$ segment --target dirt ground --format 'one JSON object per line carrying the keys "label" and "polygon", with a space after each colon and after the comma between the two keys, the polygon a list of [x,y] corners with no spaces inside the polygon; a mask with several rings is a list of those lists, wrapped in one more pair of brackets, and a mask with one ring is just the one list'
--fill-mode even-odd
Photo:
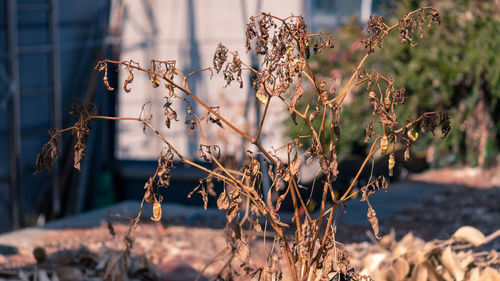
{"label": "dirt ground", "polygon": [[[392,224],[397,226],[404,231],[411,231],[425,239],[444,238],[461,226],[466,225],[474,226],[484,233],[490,233],[500,228],[500,166],[485,170],[467,167],[457,168],[447,168],[429,171],[421,174],[410,175],[410,180],[438,183],[451,188],[438,194],[423,204],[394,215],[391,219]],[[496,249],[500,249],[500,241],[496,241]]]}
{"label": "dirt ground", "polygon": [[[398,240],[409,232],[427,241],[434,239],[446,239],[461,226],[466,225],[474,226],[486,235],[500,229],[500,189],[498,169],[493,171],[478,171],[463,169],[444,169],[411,176],[409,180],[414,180],[437,183],[446,187],[421,203],[408,208],[380,221],[381,232],[387,234],[394,228]],[[223,214],[216,211],[206,214],[196,212],[188,213],[188,209],[202,207],[192,207],[178,211],[184,215],[165,215],[166,219],[158,223],[141,223],[131,235],[134,241],[131,255],[136,261],[144,257],[155,266],[157,273],[144,273],[148,267],[146,262],[141,264],[142,273],[127,280],[155,280],[155,276],[163,280],[195,280],[202,270],[201,280],[208,280],[213,277],[225,263],[225,256],[221,257],[209,266],[204,268],[226,244],[223,226],[224,222]],[[113,223],[115,235],[111,235],[107,224],[102,220],[98,226],[79,225],[75,221],[76,228],[69,228],[62,225],[53,224],[51,228],[34,228],[0,236],[0,279],[14,280],[21,269],[32,273],[37,262],[33,254],[35,248],[43,249],[48,256],[37,268],[52,268],[58,265],[81,261],[81,253],[88,253],[97,264],[112,253],[118,253],[125,248],[123,239],[128,229],[128,224],[122,221]],[[347,243],[347,251],[355,252],[353,256],[362,256],[362,251],[368,251],[369,243],[374,243],[368,224],[344,224],[338,226],[337,241]],[[90,274],[82,269],[81,272],[59,273],[59,280],[83,280]],[[263,239],[259,239],[251,246],[252,256],[263,256]],[[497,239],[487,246],[491,249],[500,250],[500,239]],[[255,267],[266,261],[257,259]]]}

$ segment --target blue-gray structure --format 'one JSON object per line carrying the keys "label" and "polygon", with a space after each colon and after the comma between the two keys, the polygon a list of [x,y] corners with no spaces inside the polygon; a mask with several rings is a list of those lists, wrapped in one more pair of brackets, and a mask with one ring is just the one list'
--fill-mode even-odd
{"label": "blue-gray structure", "polygon": [[[0,222],[0,232],[26,225],[33,224],[38,214],[54,217],[81,209],[85,203],[71,200],[73,193],[80,194],[89,190],[80,190],[78,184],[85,175],[79,175],[77,180],[71,167],[71,162],[64,159],[72,157],[68,149],[71,145],[71,138],[63,138],[58,141],[62,145],[59,155],[61,159],[50,173],[45,172],[34,175],[36,155],[48,139],[48,129],[70,126],[74,117],[68,114],[74,99],[88,100],[101,105],[104,111],[114,111],[114,99],[103,95],[102,86],[93,68],[98,58],[109,56],[116,45],[110,44],[109,19],[111,1],[105,0],[82,1],[74,0],[0,0]],[[106,142],[89,148],[88,153],[105,150]],[[100,157],[106,157],[104,152]]]}

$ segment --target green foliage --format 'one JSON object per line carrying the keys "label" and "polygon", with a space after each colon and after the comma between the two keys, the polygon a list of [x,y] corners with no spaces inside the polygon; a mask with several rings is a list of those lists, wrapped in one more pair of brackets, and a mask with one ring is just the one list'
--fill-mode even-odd
{"label": "green foliage", "polygon": [[[348,78],[347,76],[351,75],[364,54],[361,43],[361,39],[362,29],[357,19],[353,17],[348,25],[341,27],[337,29],[338,33],[334,33],[335,37],[335,47],[329,50],[323,49],[321,54],[311,57],[311,67],[323,80],[329,94],[332,95],[343,89],[335,87],[342,83],[340,77]],[[370,117],[362,112],[366,107],[344,106],[342,113],[343,118],[339,119],[339,126],[342,130],[341,134],[336,143],[337,156],[341,159],[351,152],[352,145],[356,145],[360,147],[364,146],[365,130],[367,124]],[[286,119],[285,124],[288,136],[293,139],[300,135],[308,135],[312,133],[303,120],[297,119],[297,127],[291,119]],[[317,100],[312,96],[315,88],[306,83],[302,83],[309,86],[306,90],[306,94],[297,105],[297,109],[302,113],[308,104],[311,109],[316,105]],[[321,118],[318,118],[313,121],[314,128],[318,131],[321,123]],[[300,139],[306,148],[311,146],[311,142],[310,138]],[[329,113],[327,115],[325,128],[330,128],[332,118]],[[362,115],[365,122],[361,122],[354,125],[354,120],[359,120]],[[325,130],[325,138],[330,139],[330,130]],[[371,106],[367,98],[361,102],[366,102],[366,106]],[[372,112],[369,108],[367,112]]]}
{"label": "green foliage", "polygon": [[[487,145],[498,146],[499,126],[494,124],[494,120],[499,120],[500,76],[500,58],[498,54],[500,43],[500,26],[499,7],[492,1],[456,1],[446,0],[435,3],[442,16],[441,28],[431,29],[426,37],[419,42],[420,48],[410,48],[403,44],[399,44],[398,39],[393,37],[384,42],[386,48],[380,49],[380,55],[374,57],[374,63],[379,64],[384,70],[397,74],[395,82],[407,89],[410,112],[420,112],[438,105],[440,110],[447,110],[451,112],[453,129],[449,139],[441,143],[440,150],[453,152],[469,164],[488,164],[488,152]],[[412,1],[402,1],[397,10],[406,9],[412,5]],[[384,61],[391,61],[390,58],[394,58],[390,64],[383,64]]]}
{"label": "green foliage", "polygon": [[[377,48],[374,55],[370,56],[366,66],[394,78],[395,88],[405,87],[407,99],[404,112],[399,112],[400,120],[410,119],[424,112],[432,110],[443,110],[449,112],[452,122],[451,134],[444,140],[437,134],[419,142],[420,148],[435,146],[437,153],[436,157],[438,165],[449,164],[445,159],[475,165],[488,165],[494,163],[498,151],[500,135],[500,123],[495,122],[500,119],[500,58],[498,54],[500,47],[500,7],[492,1],[443,0],[433,3],[441,15],[441,27],[429,29],[424,38],[420,38],[418,30],[412,44],[420,45],[415,49],[402,42],[397,34],[390,34],[384,41],[381,49]],[[351,73],[354,65],[365,52],[360,44],[363,32],[358,22],[354,19],[350,24],[334,31],[335,42],[339,42],[335,49],[324,52],[311,66],[325,77],[334,75],[336,79],[344,79]],[[369,91],[360,87],[352,96],[352,100],[344,105],[342,122],[343,132],[341,149],[364,139],[364,129],[371,117],[370,103],[366,97]],[[426,4],[410,0],[396,2],[386,17],[388,24],[396,23],[400,15],[412,8]],[[294,136],[296,132],[290,130],[289,135]],[[455,157],[442,157],[453,153]],[[332,66],[336,71],[332,72]]]}

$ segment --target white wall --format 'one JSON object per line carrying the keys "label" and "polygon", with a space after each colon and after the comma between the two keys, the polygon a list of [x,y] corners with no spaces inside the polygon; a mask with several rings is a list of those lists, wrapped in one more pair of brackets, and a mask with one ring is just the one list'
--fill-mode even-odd
{"label": "white wall", "polygon": [[[126,6],[121,59],[126,60],[132,59],[144,66],[148,65],[150,59],[169,60],[176,60],[178,69],[190,69],[189,54],[188,19],[188,0],[125,0]],[[233,50],[237,50],[244,61],[249,63],[249,59],[245,52],[245,26],[249,16],[257,13],[258,0],[230,0],[192,0],[194,10],[195,34],[199,49],[201,68],[212,66],[213,54],[218,43],[221,42]],[[178,102],[176,107],[180,122],[173,122],[170,131],[165,127],[162,108],[167,91],[164,87],[152,88],[147,76],[136,72],[131,93],[120,92],[119,115],[138,117],[143,103],[152,102],[153,124],[184,154],[188,153],[187,141],[188,137],[183,112],[184,105]],[[209,73],[201,74],[201,80],[196,86],[196,95],[211,105],[223,105],[222,115],[231,121],[242,126],[251,135],[255,134],[250,126],[244,124],[253,124],[253,120],[244,120],[243,109],[248,90],[248,73],[244,73],[245,87],[241,90],[236,84],[224,89],[222,73],[209,80]],[[125,121],[118,124],[118,142],[117,157],[123,159],[152,159],[157,157],[164,144],[150,132],[146,137],[142,133],[142,128],[140,124]],[[287,108],[277,101],[269,115],[270,119],[264,129],[263,137],[266,148],[277,147],[283,143],[281,119],[287,116]],[[240,154],[241,147],[240,138],[228,128],[222,129],[207,124],[209,142],[221,144],[224,152]],[[302,0],[262,0],[260,11],[266,11],[278,16],[299,15],[302,10]],[[120,80],[122,84],[127,72],[122,70]],[[199,108],[198,113],[202,115],[206,111]]]}

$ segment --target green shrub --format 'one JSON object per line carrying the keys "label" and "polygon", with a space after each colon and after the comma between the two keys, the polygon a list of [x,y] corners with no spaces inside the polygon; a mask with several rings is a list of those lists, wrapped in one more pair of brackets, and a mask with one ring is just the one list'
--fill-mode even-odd
{"label": "green shrub", "polygon": [[[395,89],[405,87],[407,99],[404,111],[398,112],[399,120],[412,119],[424,112],[432,110],[440,110],[448,112],[451,117],[451,133],[447,139],[441,140],[440,134],[426,136],[424,141],[419,141],[417,151],[433,146],[436,152],[434,165],[446,165],[452,162],[473,165],[490,165],[494,163],[499,150],[500,128],[500,102],[500,58],[498,54],[500,43],[500,7],[492,1],[445,1],[436,1],[435,6],[441,13],[441,28],[430,29],[422,39],[417,31],[414,35],[416,39],[411,44],[419,44],[418,48],[412,48],[407,44],[402,44],[398,33],[389,34],[382,44],[383,48],[375,50],[375,54],[368,58],[367,64],[375,70],[394,78]],[[337,79],[347,76],[364,53],[361,43],[363,32],[359,22],[353,18],[351,23],[334,31],[334,38],[338,45],[332,50],[326,50],[310,65],[325,78],[335,73]],[[370,102],[364,97],[366,90],[358,87],[349,104],[344,106],[342,122],[343,135],[339,149],[344,151],[362,138],[363,130],[371,118]],[[396,1],[389,11],[385,19],[390,25],[399,21],[399,15],[422,5],[422,1],[406,1]],[[289,135],[293,137],[297,134],[296,130],[290,128]]]}

